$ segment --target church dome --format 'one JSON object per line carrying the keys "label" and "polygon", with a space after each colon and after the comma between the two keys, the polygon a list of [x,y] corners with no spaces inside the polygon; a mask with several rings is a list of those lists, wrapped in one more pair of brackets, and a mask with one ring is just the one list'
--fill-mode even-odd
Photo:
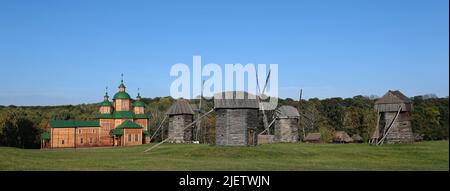
{"label": "church dome", "polygon": [[145,104],[141,101],[139,100],[135,100],[137,101],[134,101],[132,105],[134,106],[132,107],[144,107]]}
{"label": "church dome", "polygon": [[112,104],[109,100],[105,100],[99,105],[102,106],[106,106],[111,107],[112,105]]}
{"label": "church dome", "polygon": [[131,99],[130,95],[128,93],[124,92],[119,92],[115,94],[113,98],[114,99]]}

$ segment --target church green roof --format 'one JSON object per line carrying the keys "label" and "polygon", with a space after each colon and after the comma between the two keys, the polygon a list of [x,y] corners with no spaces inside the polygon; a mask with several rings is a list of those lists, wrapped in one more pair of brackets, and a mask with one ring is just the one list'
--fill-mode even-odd
{"label": "church green roof", "polygon": [[136,119],[148,119],[151,117],[145,114],[135,114],[134,117]]}
{"label": "church green roof", "polygon": [[132,106],[135,107],[144,107],[145,104],[141,101],[139,100],[137,100],[133,102]]}
{"label": "church green roof", "polygon": [[113,98],[114,99],[131,99],[130,95],[128,93],[124,92],[119,92],[115,94]]}
{"label": "church green roof", "polygon": [[81,121],[63,120],[51,120],[49,123],[50,127],[55,128],[67,128],[84,127],[99,127],[100,125],[98,121]]}
{"label": "church green roof", "polygon": [[110,132],[114,135],[123,135],[123,129],[112,129],[112,132]]}
{"label": "church green roof", "polygon": [[132,119],[134,118],[134,114],[130,111],[114,111],[116,112],[112,112],[114,113],[112,114],[115,119]]}
{"label": "church green roof", "polygon": [[116,127],[116,129],[132,128],[142,128],[142,126],[140,126],[140,125],[128,120],[124,121],[123,123]]}
{"label": "church green roof", "polygon": [[150,134],[147,130],[143,130],[142,132],[144,136],[149,136]]}
{"label": "church green roof", "polygon": [[134,114],[130,111],[115,111],[111,114],[98,114],[96,117],[96,118],[101,119],[148,119],[151,117],[145,114]]}
{"label": "church green roof", "polygon": [[112,104],[109,100],[105,100],[99,104],[101,105],[99,106],[106,106],[111,107],[112,105]]}
{"label": "church green roof", "polygon": [[99,119],[113,119],[114,118],[112,114],[97,114],[96,118]]}

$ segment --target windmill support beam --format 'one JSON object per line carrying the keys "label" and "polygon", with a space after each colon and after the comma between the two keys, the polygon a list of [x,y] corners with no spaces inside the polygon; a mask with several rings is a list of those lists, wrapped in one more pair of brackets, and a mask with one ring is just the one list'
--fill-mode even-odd
{"label": "windmill support beam", "polygon": [[377,111],[377,121],[376,125],[377,124],[374,132],[370,140],[369,139],[369,144],[374,144],[378,142],[378,140],[379,136],[378,136],[380,128],[379,130],[379,128],[380,124],[379,126],[381,115],[379,111]]}
{"label": "windmill support beam", "polygon": [[377,145],[382,145],[387,136],[393,128],[394,124],[398,117],[402,109],[402,107],[400,106],[394,118],[390,123],[387,129],[383,135],[384,136],[380,139],[381,140],[377,142]]}
{"label": "windmill support beam", "polygon": [[159,126],[155,131],[153,135],[151,136],[150,141],[152,140],[155,135],[156,135],[158,131],[162,126],[167,118],[167,116],[166,114]]}
{"label": "windmill support beam", "polygon": [[276,120],[276,117],[269,125],[268,123],[268,128],[263,131],[257,135],[262,135],[264,133],[273,125]]}
{"label": "windmill support beam", "polygon": [[[260,104],[263,115],[263,122],[265,130],[262,132],[267,132],[267,135],[271,134],[270,133],[268,121],[263,104],[262,105],[260,101],[261,99],[261,95],[262,97],[265,93],[270,76],[271,72],[271,70],[269,70],[268,74],[267,74],[264,86],[262,92],[259,83],[259,77],[257,72],[256,73],[256,79],[258,90],[258,100]],[[256,68],[255,67],[255,71],[257,71]]]}

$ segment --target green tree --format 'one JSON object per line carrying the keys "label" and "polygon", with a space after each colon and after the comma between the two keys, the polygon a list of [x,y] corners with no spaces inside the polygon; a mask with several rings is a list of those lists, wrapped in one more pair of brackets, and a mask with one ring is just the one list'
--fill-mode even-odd
{"label": "green tree", "polygon": [[15,112],[10,112],[0,120],[0,144],[6,146],[24,148],[37,148],[39,145],[39,135],[40,131],[34,124],[34,123],[24,116],[19,112],[13,111]]}
{"label": "green tree", "polygon": [[438,108],[434,106],[429,106],[423,105],[425,106],[420,106],[416,107],[414,111],[413,110],[412,115],[413,121],[412,119],[413,131],[415,132],[423,135],[425,140],[434,140],[442,138],[439,131],[440,123],[440,113]]}

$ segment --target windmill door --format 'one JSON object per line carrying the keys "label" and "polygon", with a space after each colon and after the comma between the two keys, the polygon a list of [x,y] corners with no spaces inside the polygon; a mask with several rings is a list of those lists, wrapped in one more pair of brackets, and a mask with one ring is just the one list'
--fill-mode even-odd
{"label": "windmill door", "polygon": [[247,145],[255,145],[255,136],[254,131],[253,129],[249,129],[248,132],[248,140]]}

